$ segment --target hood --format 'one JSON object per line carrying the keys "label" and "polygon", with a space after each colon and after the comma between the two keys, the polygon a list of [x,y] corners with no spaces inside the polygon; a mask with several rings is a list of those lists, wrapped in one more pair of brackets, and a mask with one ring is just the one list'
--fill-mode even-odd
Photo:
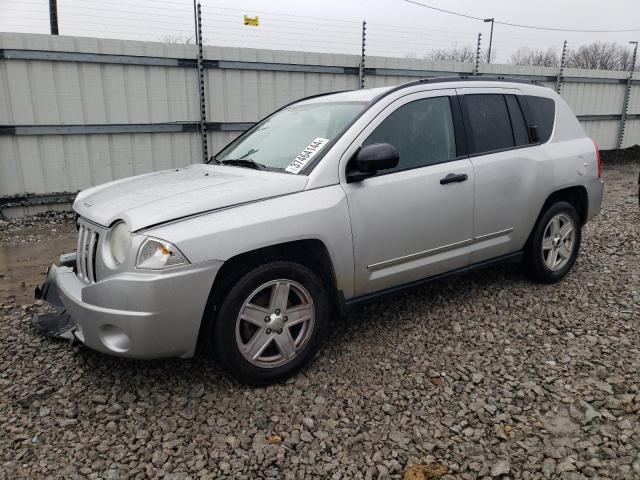
{"label": "hood", "polygon": [[309,177],[229,166],[195,164],[188,167],[157,172],[119,180],[85,190],[79,193],[73,205],[74,210],[83,217],[100,225],[109,226],[116,220],[124,220],[133,231],[179,218],[244,203],[302,191]]}

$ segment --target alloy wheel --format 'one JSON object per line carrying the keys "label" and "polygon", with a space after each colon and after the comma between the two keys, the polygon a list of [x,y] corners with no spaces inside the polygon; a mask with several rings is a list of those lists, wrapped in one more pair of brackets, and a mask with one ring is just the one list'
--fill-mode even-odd
{"label": "alloy wheel", "polygon": [[564,213],[558,213],[552,217],[545,228],[542,241],[542,254],[544,262],[547,268],[553,271],[557,271],[563,268],[569,261],[572,255],[575,245],[575,227],[574,223],[569,216]]}
{"label": "alloy wheel", "polygon": [[262,368],[275,368],[288,363],[300,353],[313,333],[315,317],[313,300],[307,290],[297,282],[285,279],[279,279],[265,283],[254,290],[245,301],[236,320],[236,342],[241,353],[248,362]]}

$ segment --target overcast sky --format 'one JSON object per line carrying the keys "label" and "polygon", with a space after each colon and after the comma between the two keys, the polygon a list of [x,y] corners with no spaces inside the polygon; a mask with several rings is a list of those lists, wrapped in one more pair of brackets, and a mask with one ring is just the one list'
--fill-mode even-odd
{"label": "overcast sky", "polygon": [[[231,46],[345,53],[360,53],[360,22],[367,20],[368,54],[404,57],[408,55],[420,57],[432,50],[475,45],[478,32],[483,32],[483,47],[488,45],[490,24],[435,11],[399,0],[373,0],[365,1],[343,0],[304,1],[300,0],[202,0],[205,43]],[[561,49],[563,40],[568,40],[570,48],[596,40],[614,41],[627,45],[628,41],[640,39],[640,0],[539,0],[535,1],[503,0],[416,0],[429,5],[479,17],[493,17],[499,21],[546,27],[591,30],[637,29],[627,33],[585,33],[559,32],[518,28],[496,24],[493,39],[494,58],[503,63],[519,47]],[[58,0],[60,33],[64,35],[105,37],[157,41],[164,38],[187,39],[193,35],[193,0]],[[0,31],[48,33],[48,0],[0,0]],[[243,14],[260,17],[260,26],[252,27],[243,25]]]}

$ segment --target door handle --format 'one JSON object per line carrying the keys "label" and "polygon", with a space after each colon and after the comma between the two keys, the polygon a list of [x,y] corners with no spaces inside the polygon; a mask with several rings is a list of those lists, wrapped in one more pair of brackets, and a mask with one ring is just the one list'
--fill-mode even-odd
{"label": "door handle", "polygon": [[466,181],[468,178],[467,174],[456,174],[450,173],[440,180],[440,184],[443,185],[451,183],[460,182]]}

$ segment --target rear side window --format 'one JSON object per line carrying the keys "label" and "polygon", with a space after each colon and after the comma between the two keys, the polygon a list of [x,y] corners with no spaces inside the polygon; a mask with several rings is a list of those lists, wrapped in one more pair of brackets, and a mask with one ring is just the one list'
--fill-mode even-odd
{"label": "rear side window", "polygon": [[505,95],[505,97],[513,129],[514,140],[516,146],[521,146],[529,144],[529,138],[527,128],[522,111],[515,95]]}
{"label": "rear side window", "polygon": [[544,143],[548,141],[553,130],[555,114],[555,102],[549,98],[527,95],[526,99],[533,116],[534,125],[537,125],[540,139],[540,143]]}
{"label": "rear side window", "polygon": [[363,143],[364,146],[376,143],[388,143],[394,146],[399,152],[399,163],[395,170],[404,170],[448,161],[456,157],[456,147],[454,127],[449,97],[435,97],[410,102],[400,107],[383,120]]}
{"label": "rear side window", "polygon": [[482,153],[506,149],[514,147],[514,139],[507,105],[503,94],[466,94],[464,98],[471,128],[471,136],[473,140],[473,153]]}

